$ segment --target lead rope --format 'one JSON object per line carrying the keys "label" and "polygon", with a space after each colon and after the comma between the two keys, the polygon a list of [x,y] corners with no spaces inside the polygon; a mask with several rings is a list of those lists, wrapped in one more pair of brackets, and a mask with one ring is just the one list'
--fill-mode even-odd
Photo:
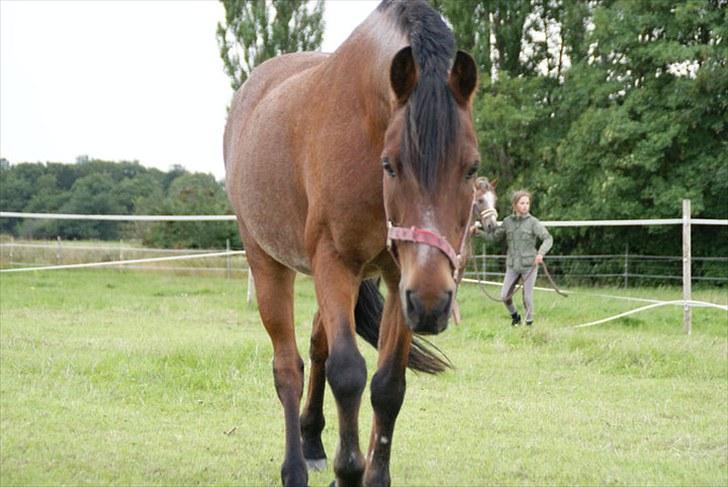
{"label": "lead rope", "polygon": [[568,294],[565,293],[560,290],[552,278],[547,266],[546,267],[545,259],[542,263],[542,265],[543,269],[546,276],[555,292],[563,297],[568,297]]}
{"label": "lead rope", "polygon": [[[506,297],[502,299],[498,298],[495,298],[487,292],[485,286],[480,278],[480,274],[478,274],[479,279],[478,280],[480,289],[487,297],[496,302],[501,302],[501,303],[509,301],[523,286],[523,284],[538,267],[534,264],[524,278],[520,275],[514,283],[511,290]],[[541,265],[550,284],[554,291],[561,296],[566,298],[568,295],[559,289],[552,277],[544,260]]]}
{"label": "lead rope", "polygon": [[498,302],[502,302],[500,298],[493,297],[487,290],[486,286],[484,281],[487,279],[485,264],[485,259],[487,256],[484,249],[482,268],[482,271],[479,269],[477,260],[473,251],[472,240],[470,243],[470,255],[474,257],[474,262],[475,272],[478,279],[478,284],[479,288],[484,295],[493,301]]}

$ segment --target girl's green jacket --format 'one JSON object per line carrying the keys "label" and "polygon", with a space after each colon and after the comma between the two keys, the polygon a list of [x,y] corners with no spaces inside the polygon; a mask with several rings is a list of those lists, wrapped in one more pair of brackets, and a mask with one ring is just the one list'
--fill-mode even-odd
{"label": "girl's green jacket", "polygon": [[[531,215],[519,216],[514,214],[505,218],[503,223],[490,232],[485,232],[484,236],[487,240],[500,241],[505,237],[507,241],[507,267],[519,273],[527,272],[533,265],[536,254],[545,255],[552,247],[553,239],[549,232],[539,220]],[[541,240],[540,248],[536,249],[537,240]]]}

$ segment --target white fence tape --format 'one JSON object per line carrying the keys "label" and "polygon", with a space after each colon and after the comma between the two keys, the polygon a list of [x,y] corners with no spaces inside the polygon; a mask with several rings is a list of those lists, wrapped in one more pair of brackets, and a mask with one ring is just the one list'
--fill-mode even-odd
{"label": "white fence tape", "polygon": [[[233,215],[107,215],[75,214],[43,213],[33,213],[0,211],[0,217],[11,218],[91,220],[120,221],[233,221],[237,218]],[[678,225],[683,223],[682,218],[672,218],[670,219],[641,219],[607,220],[556,221],[541,221],[545,226],[556,227],[602,226],[628,226],[651,225]],[[707,219],[691,218],[689,222],[693,225],[728,225],[728,219]]]}
{"label": "white fence tape", "polygon": [[[675,305],[695,307],[704,307],[720,309],[728,312],[728,305],[722,305],[710,302],[690,300],[691,301],[678,300],[664,301],[652,299],[630,297],[624,296],[607,295],[578,291],[561,290],[567,294],[578,294],[629,301],[646,302],[650,304],[625,312],[602,319],[582,324],[569,326],[565,328],[581,328],[594,326],[647,310],[668,305]],[[485,284],[497,286],[502,286],[502,283],[497,282],[469,279],[463,279],[462,282],[481,284]],[[533,287],[537,290],[551,292],[556,292],[552,288]]]}
{"label": "white fence tape", "polygon": [[116,221],[233,221],[237,218],[233,215],[109,215],[42,213],[6,212],[0,210],[0,217],[15,218],[44,219],[67,220],[93,220]]}
{"label": "white fence tape", "polygon": [[[7,212],[0,211],[0,218],[71,219],[82,220],[130,221],[235,221],[235,215],[106,215],[62,214]],[[713,225],[728,226],[728,219],[707,219],[691,218],[689,213],[683,207],[683,218],[661,219],[607,220],[559,221],[543,221],[544,226],[555,227],[607,226],[680,225],[686,226],[695,225]],[[226,256],[244,254],[244,251],[227,251],[213,253],[141,259],[89,263],[9,269],[1,269],[0,273],[99,267],[162,261]],[[649,304],[623,313],[599,320],[569,327],[570,328],[580,328],[594,326],[650,309],[667,305],[681,305],[685,307],[687,320],[686,325],[689,335],[690,331],[689,310],[690,306],[706,306],[728,311],[728,306],[711,303],[688,300],[689,292],[685,299],[672,301],[645,300],[638,298],[603,296],[620,299],[649,302],[654,301]],[[501,286],[501,284],[490,281],[481,281],[463,278],[463,282],[488,284]],[[554,291],[547,288],[535,288],[544,291]],[[688,263],[690,258],[688,253]]]}
{"label": "white fence tape", "polygon": [[[631,226],[654,225],[678,225],[683,223],[682,218],[675,218],[671,219],[638,219],[616,220],[593,220],[571,221],[542,221],[543,226],[556,227],[568,227],[591,226]],[[705,219],[691,218],[689,222],[693,225],[728,225],[728,219]]]}
{"label": "white fence tape", "polygon": [[75,264],[48,266],[6,269],[0,270],[0,273],[21,272],[55,270],[66,269],[87,268],[115,266],[130,264],[178,260],[227,256],[238,255],[245,255],[245,251],[227,251],[223,252],[219,252],[203,254],[164,257],[141,259],[122,260]]}
{"label": "white fence tape", "polygon": [[571,326],[567,328],[582,328],[594,326],[644,311],[654,308],[669,305],[678,305],[682,306],[687,305],[695,307],[697,305],[701,307],[712,307],[726,311],[728,311],[728,306],[724,306],[706,302],[696,301],[690,301],[686,302],[682,300],[675,300],[673,301],[667,301],[657,302],[609,317],[602,319],[578,325]]}
{"label": "white fence tape", "polygon": [[[238,255],[245,255],[245,251],[226,251],[201,254],[141,259],[122,260],[77,264],[8,269],[1,269],[0,273],[41,271],[84,268],[94,268],[153,262],[229,256]],[[667,305],[688,305],[694,307],[710,307],[728,311],[728,306],[720,305],[714,303],[698,301],[688,301],[680,300],[666,301],[609,295],[601,295],[592,293],[578,292],[578,294],[588,294],[608,298],[634,301],[649,302],[650,304],[622,313],[602,319],[578,325],[574,325],[567,328],[581,328],[594,326],[647,310]],[[462,282],[500,286],[503,283],[470,279],[463,279]],[[551,288],[535,287],[535,289],[550,292],[556,292]],[[572,294],[577,293],[573,291],[563,291]]]}

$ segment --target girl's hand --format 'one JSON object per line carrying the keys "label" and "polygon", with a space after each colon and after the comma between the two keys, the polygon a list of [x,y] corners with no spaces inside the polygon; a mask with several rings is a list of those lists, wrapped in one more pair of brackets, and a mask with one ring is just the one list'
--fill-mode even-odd
{"label": "girl's hand", "polygon": [[539,254],[537,254],[535,258],[534,264],[539,265],[543,263],[543,256]]}

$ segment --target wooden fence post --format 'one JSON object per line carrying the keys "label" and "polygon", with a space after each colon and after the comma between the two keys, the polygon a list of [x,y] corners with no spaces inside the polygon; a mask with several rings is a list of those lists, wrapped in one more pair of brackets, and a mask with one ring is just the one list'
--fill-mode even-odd
{"label": "wooden fence post", "polygon": [[691,207],[691,201],[685,198],[682,203],[682,223],[683,229],[682,233],[683,253],[683,289],[684,311],[684,329],[687,334],[691,335],[692,328],[691,317],[691,311],[689,303],[691,299]]}
{"label": "wooden fence post", "polygon": [[253,299],[254,287],[254,280],[250,266],[248,266],[248,270],[247,291],[247,303],[249,304],[251,303]]}
{"label": "wooden fence post", "polygon": [[57,242],[56,255],[57,265],[61,265],[62,263],[62,250],[61,237],[57,235]]}
{"label": "wooden fence post", "polygon": [[625,249],[624,270],[624,288],[627,289],[628,287],[628,263],[629,249],[629,245],[627,242]]}
{"label": "wooden fence post", "polygon": [[230,242],[230,238],[226,239],[226,253],[227,251],[226,260],[226,278],[230,280],[231,274],[231,258],[229,254],[231,250]]}

